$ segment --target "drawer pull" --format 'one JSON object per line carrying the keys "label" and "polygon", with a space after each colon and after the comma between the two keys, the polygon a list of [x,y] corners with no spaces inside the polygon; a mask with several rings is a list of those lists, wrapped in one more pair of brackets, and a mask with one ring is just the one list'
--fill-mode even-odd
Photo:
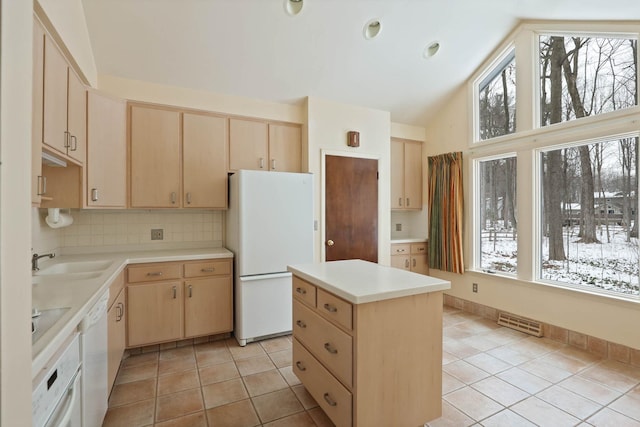
{"label": "drawer pull", "polygon": [[329,405],[333,407],[337,406],[337,402],[333,400],[329,394],[330,393],[325,393],[323,397],[324,397],[324,399]]}
{"label": "drawer pull", "polygon": [[306,371],[306,367],[301,363],[303,362],[297,361],[296,363],[296,367],[301,371]]}
{"label": "drawer pull", "polygon": [[188,297],[191,298],[192,298],[192,285],[189,285],[188,288]]}
{"label": "drawer pull", "polygon": [[212,268],[203,268],[202,267],[201,272],[208,273],[215,272],[215,268],[211,267]]}
{"label": "drawer pull", "polygon": [[325,309],[330,312],[333,313],[337,312],[337,308],[331,304],[325,303],[324,306]]}
{"label": "drawer pull", "polygon": [[297,320],[296,323],[296,325],[303,329],[305,329],[307,327],[306,323],[300,320]]}
{"label": "drawer pull", "polygon": [[177,288],[178,287],[174,286],[172,288],[173,295],[173,299],[176,299],[177,295]]}
{"label": "drawer pull", "polygon": [[151,272],[147,273],[147,276],[162,276],[163,273],[161,271],[159,272]]}
{"label": "drawer pull", "polygon": [[333,354],[337,354],[338,352],[339,351],[335,348],[329,343],[325,343],[324,346],[324,347],[329,353]]}
{"label": "drawer pull", "polygon": [[296,292],[302,295],[306,295],[307,292],[306,289],[298,287],[296,288]]}

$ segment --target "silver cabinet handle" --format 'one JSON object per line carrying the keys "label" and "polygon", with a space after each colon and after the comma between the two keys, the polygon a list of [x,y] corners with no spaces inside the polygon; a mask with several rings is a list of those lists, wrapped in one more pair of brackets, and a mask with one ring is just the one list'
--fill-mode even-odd
{"label": "silver cabinet handle", "polygon": [[398,253],[405,252],[405,249],[397,249],[396,252]]}
{"label": "silver cabinet handle", "polygon": [[120,322],[122,320],[124,312],[124,307],[123,303],[118,303],[116,307],[116,322]]}
{"label": "silver cabinet handle", "polygon": [[77,138],[75,135],[71,135],[71,142],[73,143],[72,145],[70,144],[69,150],[72,151],[77,151]]}
{"label": "silver cabinet handle", "polygon": [[95,202],[96,201],[98,201],[98,192],[97,188],[92,188],[91,193],[91,200]]}
{"label": "silver cabinet handle", "polygon": [[170,199],[172,204],[175,204],[176,202],[176,192],[172,192],[171,195]]}
{"label": "silver cabinet handle", "polygon": [[177,287],[175,286],[172,287],[173,295],[173,299],[176,299],[177,297]]}
{"label": "silver cabinet handle", "polygon": [[265,168],[264,167],[264,158],[260,158],[259,163],[260,170],[261,169]]}
{"label": "silver cabinet handle", "polygon": [[406,201],[406,206],[409,207],[410,205],[410,198],[407,198]]}
{"label": "silver cabinet handle", "polygon": [[307,293],[306,289],[298,287],[296,288],[296,292],[302,295],[305,295]]}
{"label": "silver cabinet handle", "polygon": [[303,329],[305,329],[307,327],[306,323],[300,320],[297,320],[296,323],[297,326]]}
{"label": "silver cabinet handle", "polygon": [[413,267],[416,267],[416,260],[415,257],[412,261]]}
{"label": "silver cabinet handle", "polygon": [[273,159],[271,161],[271,169],[274,170],[276,169],[276,161],[277,160]]}
{"label": "silver cabinet handle", "polygon": [[192,296],[192,285],[189,285],[188,288],[188,297],[191,298]]}
{"label": "silver cabinet handle", "polygon": [[331,304],[325,303],[323,307],[328,311],[332,313],[333,313],[337,312],[337,308]]}
{"label": "silver cabinet handle", "polygon": [[324,346],[325,350],[329,352],[331,354],[337,354],[338,352],[339,351],[335,348],[329,343],[325,343]]}
{"label": "silver cabinet handle", "polygon": [[187,204],[191,204],[191,194],[189,191],[186,195],[186,198]]}
{"label": "silver cabinet handle", "polygon": [[203,268],[202,267],[201,272],[215,272],[215,268],[211,267],[212,268]]}
{"label": "silver cabinet handle", "polygon": [[405,262],[405,267],[408,268],[409,268],[410,264],[408,259],[406,259]]}
{"label": "silver cabinet handle", "polygon": [[64,147],[66,148],[70,148],[70,138],[71,134],[68,131],[64,131],[64,138],[65,136]]}
{"label": "silver cabinet handle", "polygon": [[306,371],[306,367],[301,363],[303,362],[297,361],[296,362],[296,367],[301,371]]}
{"label": "silver cabinet handle", "polygon": [[46,193],[46,177],[39,175],[37,178],[37,195],[40,196]]}
{"label": "silver cabinet handle", "polygon": [[402,206],[402,198],[399,198],[399,200],[398,205],[401,206]]}
{"label": "silver cabinet handle", "polygon": [[163,273],[160,271],[156,271],[158,272],[149,272],[148,271],[147,276],[162,276]]}
{"label": "silver cabinet handle", "polygon": [[325,393],[323,397],[326,402],[331,406],[333,407],[337,406],[337,402],[334,401],[329,394],[330,393]]}

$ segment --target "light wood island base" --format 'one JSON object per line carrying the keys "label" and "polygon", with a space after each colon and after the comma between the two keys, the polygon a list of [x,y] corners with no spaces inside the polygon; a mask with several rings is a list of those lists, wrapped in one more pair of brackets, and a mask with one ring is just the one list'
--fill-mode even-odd
{"label": "light wood island base", "polygon": [[[303,266],[294,266],[290,268],[293,273],[293,371],[336,426],[388,426],[409,427],[420,426],[441,416],[442,364],[442,286],[449,287],[448,282],[428,277],[431,282],[439,282],[425,292],[410,295],[390,296],[388,292],[377,300],[361,303],[349,301],[323,288],[327,277],[317,280],[310,274],[303,274]],[[367,263],[366,268],[379,268],[396,271],[402,274],[397,280],[412,279],[416,274]]]}

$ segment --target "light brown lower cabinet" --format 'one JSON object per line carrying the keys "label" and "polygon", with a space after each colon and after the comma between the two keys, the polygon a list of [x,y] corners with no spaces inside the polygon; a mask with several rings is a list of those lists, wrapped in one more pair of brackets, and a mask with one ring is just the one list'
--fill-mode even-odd
{"label": "light brown lower cabinet", "polygon": [[231,259],[212,259],[199,261],[155,263],[132,265],[127,268],[127,347],[135,347],[200,336],[231,332],[233,327]]}
{"label": "light brown lower cabinet", "polygon": [[441,416],[442,368],[442,292],[433,292],[360,304],[352,304],[294,275],[293,283],[293,371],[322,409],[337,427],[361,426],[417,426]]}
{"label": "light brown lower cabinet", "polygon": [[108,362],[108,390],[112,389],[126,345],[126,312],[124,282],[124,272],[122,272],[114,281],[110,287],[110,294],[108,306],[107,320],[108,336],[107,340],[108,344],[108,354],[107,358]]}
{"label": "light brown lower cabinet", "polygon": [[418,243],[397,243],[391,245],[391,266],[425,275],[429,274],[427,243],[420,242]]}

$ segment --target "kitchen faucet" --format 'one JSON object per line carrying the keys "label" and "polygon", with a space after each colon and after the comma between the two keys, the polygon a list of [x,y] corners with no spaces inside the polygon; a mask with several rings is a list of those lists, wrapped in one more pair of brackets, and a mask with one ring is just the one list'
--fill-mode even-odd
{"label": "kitchen faucet", "polygon": [[32,264],[32,271],[38,271],[39,269],[38,264],[38,260],[41,258],[45,257],[49,257],[50,259],[55,257],[55,253],[50,253],[46,254],[40,255],[34,253],[31,260]]}

